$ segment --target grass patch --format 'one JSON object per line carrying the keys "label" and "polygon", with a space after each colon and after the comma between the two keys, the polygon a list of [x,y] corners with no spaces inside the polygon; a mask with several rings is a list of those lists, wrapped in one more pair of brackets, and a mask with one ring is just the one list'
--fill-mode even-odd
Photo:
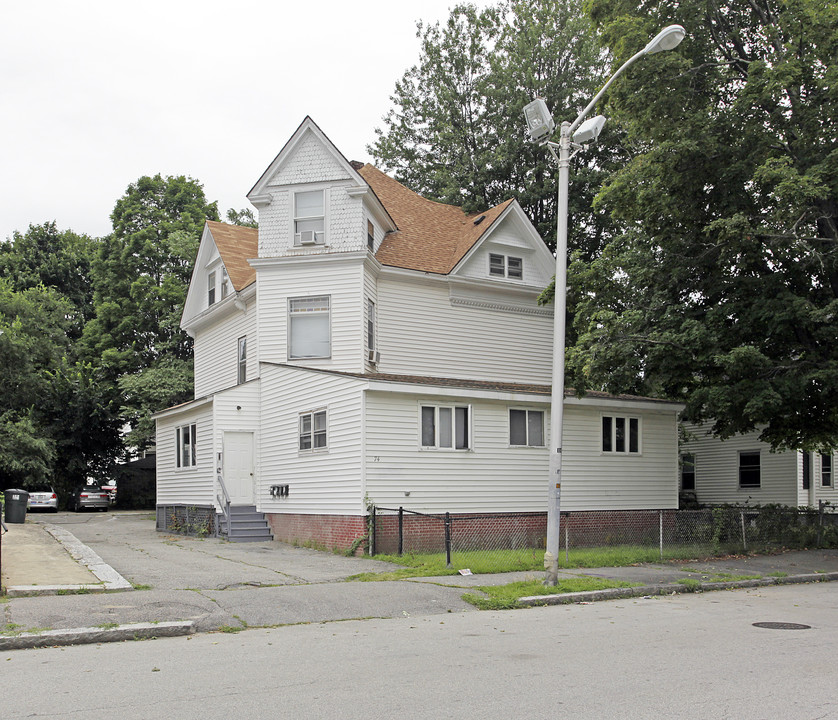
{"label": "grass patch", "polygon": [[774,571],[776,572],[769,573],[768,576],[771,577],[775,577],[779,578],[788,577],[788,573],[787,572],[779,571]]}
{"label": "grass patch", "polygon": [[132,582],[132,586],[134,590],[151,590],[153,586],[149,584],[138,583],[134,584]]}
{"label": "grass patch", "polygon": [[685,578],[677,581],[677,583],[683,586],[686,592],[698,592],[701,588],[701,581],[693,578]]}
{"label": "grass patch", "polygon": [[228,633],[236,633],[240,632],[246,628],[239,626],[235,626],[223,625],[217,628],[217,632]]}
{"label": "grass patch", "polygon": [[486,595],[479,595],[475,593],[466,593],[461,598],[482,610],[489,610],[512,609],[522,607],[519,602],[521,597],[591,591],[613,588],[630,587],[636,587],[638,583],[633,583],[595,578],[574,578],[572,579],[560,579],[556,586],[545,586],[540,580],[509,583],[505,585],[493,586],[483,586],[476,588]]}
{"label": "grass patch", "polygon": [[111,629],[115,628],[119,626],[119,624],[115,622],[105,622],[95,626],[97,627],[104,630]]}
{"label": "grass patch", "polygon": [[[447,567],[445,553],[407,553],[403,555],[374,555],[373,559],[404,566],[400,569],[378,573],[370,572],[353,576],[348,579],[361,581],[392,580],[419,577],[454,575],[461,569],[469,569],[475,574],[500,573],[519,571],[544,571],[544,550],[540,548],[526,548],[515,550],[491,550],[455,551],[452,555],[452,568]],[[559,557],[559,568],[622,567],[646,563],[661,562],[659,548],[635,545],[616,545],[574,549],[566,553],[562,551]],[[664,553],[664,560],[678,560],[695,559],[696,547],[671,548]]]}

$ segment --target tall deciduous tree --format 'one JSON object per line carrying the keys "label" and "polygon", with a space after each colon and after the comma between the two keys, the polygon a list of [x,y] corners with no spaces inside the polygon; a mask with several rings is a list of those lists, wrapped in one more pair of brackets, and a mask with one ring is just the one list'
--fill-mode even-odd
{"label": "tall deciduous tree", "polygon": [[570,271],[581,302],[577,322],[582,341],[570,357],[575,382],[619,391],[656,392],[684,400],[691,419],[714,418],[716,432],[722,437],[759,428],[762,439],[781,449],[838,446],[838,64],[838,6],[809,0],[659,0],[639,6],[628,0],[589,0],[588,11],[619,62],[637,50],[662,26],[675,21],[684,25],[689,36],[676,51],[645,58],[641,71],[627,73],[611,94],[609,112],[621,119],[638,154],[612,177],[598,199],[598,209],[631,230],[613,241],[593,264],[577,263]]}
{"label": "tall deciduous tree", "polygon": [[[179,366],[172,376],[180,379],[182,386],[170,396],[174,402],[189,399],[191,391],[192,340],[180,328],[180,319],[203,226],[206,220],[219,220],[216,202],[207,202],[202,186],[190,177],[143,177],[129,186],[124,196],[118,200],[111,216],[114,233],[104,241],[93,266],[95,316],[85,327],[84,339],[88,358],[103,370],[114,390],[113,401],[115,409],[122,408],[136,423],[140,409],[147,415],[150,404],[133,392],[130,406],[118,392],[118,383],[130,376],[137,378],[154,371],[160,363]],[[137,448],[147,445],[152,436],[133,433],[132,439]],[[155,394],[149,383],[138,382],[137,387],[144,387]]]}
{"label": "tall deciduous tree", "polygon": [[[466,3],[455,6],[445,24],[418,25],[421,50],[419,62],[404,73],[392,96],[393,106],[369,149],[377,163],[420,194],[476,212],[516,196],[548,244],[554,247],[557,167],[548,154],[527,140],[522,108],[536,96],[545,98],[557,119],[573,119],[600,86],[607,63],[589,21],[581,11],[581,0],[511,0],[480,10]],[[569,244],[586,258],[595,257],[609,232],[609,219],[594,217],[590,204],[606,170],[620,157],[619,133],[611,129],[612,139],[586,155],[574,170]]]}

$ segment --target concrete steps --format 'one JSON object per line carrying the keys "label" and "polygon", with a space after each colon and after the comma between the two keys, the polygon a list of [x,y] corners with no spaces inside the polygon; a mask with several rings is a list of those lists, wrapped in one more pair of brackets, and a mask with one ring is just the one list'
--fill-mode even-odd
{"label": "concrete steps", "polygon": [[259,542],[272,541],[273,537],[264,513],[258,512],[255,506],[231,506],[229,510],[230,520],[228,528],[222,513],[219,519],[219,523],[221,535],[231,542]]}

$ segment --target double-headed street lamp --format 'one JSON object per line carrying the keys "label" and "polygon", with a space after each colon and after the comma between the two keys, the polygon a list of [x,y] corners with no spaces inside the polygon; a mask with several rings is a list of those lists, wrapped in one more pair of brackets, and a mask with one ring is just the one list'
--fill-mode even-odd
{"label": "double-headed street lamp", "polygon": [[548,140],[555,128],[555,123],[543,99],[537,99],[527,105],[524,110],[529,136],[535,142],[548,147],[559,167],[555,289],[554,336],[551,408],[549,478],[546,552],[544,561],[546,573],[544,585],[556,585],[558,578],[560,503],[564,384],[567,241],[569,170],[572,147],[580,148],[585,143],[596,140],[607,118],[600,115],[582,122],[614,80],[631,65],[644,56],[675,48],[685,38],[685,29],[679,25],[672,25],[665,28],[642,49],[619,68],[572,123],[562,122],[558,144]]}

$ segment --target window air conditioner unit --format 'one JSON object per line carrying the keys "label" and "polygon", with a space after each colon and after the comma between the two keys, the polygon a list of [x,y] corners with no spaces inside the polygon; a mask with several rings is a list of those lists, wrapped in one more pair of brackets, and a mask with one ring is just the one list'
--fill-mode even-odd
{"label": "window air conditioner unit", "polygon": [[380,360],[380,352],[373,350],[368,350],[368,359],[371,364],[378,364]]}
{"label": "window air conditioner unit", "polygon": [[302,231],[299,233],[301,245],[307,245],[316,244],[316,232],[312,230],[308,230],[306,231]]}

